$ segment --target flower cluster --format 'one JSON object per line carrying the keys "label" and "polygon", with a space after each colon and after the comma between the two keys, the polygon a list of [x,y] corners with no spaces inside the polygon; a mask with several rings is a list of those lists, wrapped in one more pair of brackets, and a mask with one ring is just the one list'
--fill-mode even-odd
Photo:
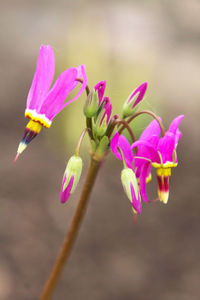
{"label": "flower cluster", "polygon": [[[155,167],[157,172],[158,192],[158,197],[161,202],[167,203],[169,195],[169,180],[171,173],[171,168],[176,167],[178,163],[176,150],[181,134],[179,129],[179,125],[184,116],[180,115],[171,122],[169,128],[165,133],[161,118],[149,111],[143,111],[135,112],[138,105],[144,97],[147,87],[147,82],[143,83],[132,92],[125,102],[122,109],[122,119],[117,115],[111,116],[112,110],[112,105],[109,97],[105,95],[106,81],[99,81],[90,92],[88,85],[84,65],[74,68],[70,68],[64,71],[50,88],[54,76],[55,62],[53,51],[50,45],[45,46],[43,44],[40,49],[35,74],[28,95],[25,114],[30,120],[25,129],[24,135],[19,145],[15,161],[18,157],[25,149],[30,142],[40,131],[42,127],[49,128],[54,117],[65,107],[79,97],[84,90],[86,90],[87,96],[84,107],[84,114],[86,118],[86,127],[80,137],[75,153],[68,162],[64,173],[60,196],[62,203],[66,202],[77,186],[82,170],[82,160],[79,155],[80,146],[87,131],[91,144],[91,148],[90,153],[93,160],[100,162],[104,160],[110,149],[114,153],[115,157],[123,162],[124,167],[121,173],[121,179],[124,190],[131,204],[134,214],[140,214],[142,210],[141,198],[146,202],[149,202],[146,190],[146,185],[151,179],[151,168]],[[151,115],[154,119],[145,129],[138,140],[136,142],[134,133],[129,125],[132,120],[138,116],[145,113]],[[75,97],[66,102],[64,101],[70,93],[81,82],[81,87]],[[127,129],[132,139],[131,145],[123,134],[124,129]]]}
{"label": "flower cluster", "polygon": [[[176,150],[178,142],[181,136],[181,133],[178,127],[184,116],[180,115],[173,120],[164,136],[160,138],[160,124],[157,120],[153,120],[142,133],[139,140],[130,145],[125,137],[117,132],[111,140],[111,147],[112,151],[117,158],[124,161],[125,168],[122,172],[126,171],[130,175],[128,187],[127,186],[127,179],[121,176],[123,186],[127,195],[133,206],[134,212],[141,213],[141,205],[138,205],[142,198],[145,202],[149,202],[146,190],[146,185],[151,179],[151,166],[155,167],[157,171],[158,191],[158,196],[160,201],[166,204],[168,202],[169,192],[169,180],[171,173],[171,168],[176,167],[178,163]],[[131,188],[137,184],[135,184],[135,177],[138,184],[135,189]],[[133,149],[137,150],[133,154]],[[139,188],[140,193],[137,192]],[[131,193],[126,191],[131,191]]]}

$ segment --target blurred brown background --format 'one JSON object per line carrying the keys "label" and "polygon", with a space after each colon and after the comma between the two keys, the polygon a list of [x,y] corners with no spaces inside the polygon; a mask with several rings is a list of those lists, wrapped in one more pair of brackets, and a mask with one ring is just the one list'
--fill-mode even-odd
{"label": "blurred brown background", "polygon": [[[143,211],[137,225],[133,225],[130,207],[120,183],[121,164],[110,155],[102,168],[92,194],[91,201],[76,245],[52,299],[57,300],[113,300],[156,300],[198,300],[200,296],[200,268],[199,213],[200,209],[199,194],[199,131],[200,33],[200,1],[196,0],[91,1],[49,0],[25,0],[1,1],[0,20],[0,70],[1,74],[0,87],[1,98],[0,105],[1,176],[0,219],[0,300],[37,300],[51,268],[77,203],[84,176],[88,166],[87,142],[82,151],[84,162],[84,174],[77,190],[66,205],[61,205],[59,201],[60,186],[67,159],[72,155],[84,123],[82,111],[85,95],[67,108],[55,119],[51,128],[43,131],[31,144],[14,166],[12,162],[27,121],[23,118],[27,94],[32,80],[39,48],[42,43],[52,45],[56,56],[56,76],[67,68],[85,63],[90,87],[104,78],[107,82],[106,94],[111,97],[115,113],[119,113],[124,100],[138,84],[148,80],[149,85],[143,106],[161,115],[167,128],[172,119],[179,114],[186,114],[180,126],[183,133],[178,149],[179,165],[172,173],[169,202],[166,206],[159,203],[143,205]],[[142,117],[134,124],[137,137],[151,119],[147,117]],[[151,200],[157,195],[155,177],[148,189]]]}

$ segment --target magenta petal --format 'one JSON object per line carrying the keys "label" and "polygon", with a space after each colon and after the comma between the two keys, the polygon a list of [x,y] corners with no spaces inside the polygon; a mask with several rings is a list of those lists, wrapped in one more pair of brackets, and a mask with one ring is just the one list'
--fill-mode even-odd
{"label": "magenta petal", "polygon": [[144,162],[141,168],[140,175],[139,183],[140,181],[140,189],[141,195],[143,199],[145,202],[149,202],[149,200],[147,196],[146,189],[146,181],[150,173],[151,168],[151,164],[149,162],[145,162],[145,164]]}
{"label": "magenta petal", "polygon": [[71,190],[73,185],[74,180],[74,176],[71,177],[67,186],[65,190],[63,192],[63,188],[66,180],[66,175],[65,175],[63,180],[61,189],[60,196],[61,203],[65,203],[68,199],[70,195]]}
{"label": "magenta petal", "polygon": [[[85,70],[85,65],[82,65],[76,68],[77,72],[76,78],[81,78],[83,81],[81,85],[81,87],[79,91],[76,95],[75,97],[63,104],[62,108],[66,107],[68,105],[79,97],[84,91],[87,85],[87,76]],[[77,81],[75,81],[75,82],[72,89],[70,91],[70,93],[73,88],[75,88],[78,83],[81,84]]]}
{"label": "magenta petal", "polygon": [[135,91],[134,89],[134,91],[130,96],[127,101],[128,104],[135,96],[136,95],[138,94],[138,96],[136,100],[132,106],[133,109],[143,98],[147,88],[147,82],[142,83]]}
{"label": "magenta petal", "polygon": [[106,86],[106,81],[102,81],[98,82],[94,87],[94,90],[98,92],[99,104],[100,104],[103,98]]}
{"label": "magenta petal", "polygon": [[175,149],[175,135],[173,133],[169,132],[167,132],[164,137],[160,139],[158,147],[158,149],[162,157],[162,159],[163,163],[168,162],[173,162],[173,152]]}
{"label": "magenta petal", "polygon": [[69,69],[64,71],[58,78],[51,89],[41,107],[40,112],[41,114],[45,114],[48,118],[48,119],[52,120],[55,115],[58,114],[63,107],[63,103],[68,95],[71,89],[71,86],[74,82],[76,78],[77,73],[76,68],[71,68]]}
{"label": "magenta petal", "polygon": [[184,117],[184,115],[179,115],[181,116],[176,117],[171,123],[169,127],[169,130],[167,130],[173,133],[176,134],[176,130],[177,130],[179,125],[181,121]]}
{"label": "magenta petal", "polygon": [[138,147],[138,151],[136,155],[136,157],[138,156],[149,159],[152,161],[160,161],[159,156],[156,149],[155,148],[150,142],[142,140],[138,140],[131,145],[131,149]]}
{"label": "magenta petal", "polygon": [[138,214],[141,214],[142,208],[141,204],[139,191],[138,190],[138,195],[135,194],[135,191],[132,183],[130,183],[130,187],[132,199],[132,205],[135,210]]}
{"label": "magenta petal", "polygon": [[[160,135],[161,130],[160,127],[159,123],[155,120],[153,120],[146,128],[143,132],[140,137],[140,140],[149,140],[149,136],[150,137],[153,135],[155,135],[159,137]],[[161,118],[160,119],[161,121]]]}
{"label": "magenta petal", "polygon": [[120,135],[120,137],[118,132],[116,132],[111,141],[110,146],[112,151],[116,157],[120,160],[122,160],[122,157],[120,152],[118,149],[118,147],[122,150],[125,160],[126,163],[129,168],[132,168],[133,158],[133,153],[128,141],[127,140],[123,135]]}
{"label": "magenta petal", "polygon": [[36,111],[39,109],[47,94],[52,82],[54,74],[55,66],[55,60],[53,50],[51,46],[49,45],[46,46],[42,45],[39,52],[36,69],[30,90],[29,91],[27,99],[27,104],[26,108],[31,109],[36,109]]}
{"label": "magenta petal", "polygon": [[182,135],[181,131],[178,129],[176,130],[175,141],[175,148],[177,146],[178,142]]}
{"label": "magenta petal", "polygon": [[122,160],[121,154],[118,152],[118,148],[119,134],[117,131],[114,136],[112,138],[110,143],[110,147],[114,155],[120,160]]}

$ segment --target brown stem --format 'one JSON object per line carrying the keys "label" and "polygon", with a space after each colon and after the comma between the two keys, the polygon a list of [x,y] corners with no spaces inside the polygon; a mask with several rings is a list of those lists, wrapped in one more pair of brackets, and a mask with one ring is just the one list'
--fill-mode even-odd
{"label": "brown stem", "polygon": [[[89,87],[88,86],[87,84],[86,87],[87,88],[85,88],[87,96],[89,95],[90,91]],[[80,81],[78,82],[83,83],[83,80],[79,78],[76,78],[76,81]]]}
{"label": "brown stem", "polygon": [[[129,123],[138,116],[142,114],[146,114],[150,115],[158,122],[161,129],[161,133],[162,137],[166,134],[165,133],[164,127],[161,121],[157,115],[151,111],[147,110],[142,110],[144,111],[140,111],[136,113],[131,117],[127,120],[127,123]],[[121,133],[125,128],[125,126],[124,126],[120,129],[119,133]]]}
{"label": "brown stem", "polygon": [[116,121],[116,123],[119,127],[120,124],[123,124],[123,127],[119,130],[119,134],[121,134],[122,130],[123,129],[127,129],[131,137],[132,141],[133,142],[137,141],[136,140],[135,136],[130,126],[129,126],[127,121],[123,120],[118,120],[120,121]]}
{"label": "brown stem", "polygon": [[58,280],[60,276],[64,266],[68,259],[70,254],[76,238],[78,234],[81,223],[85,213],[89,198],[90,194],[95,182],[99,168],[101,162],[91,159],[90,167],[89,168],[82,191],[79,202],[72,220],[70,225],[69,230],[64,240],[64,242],[61,248],[49,277],[45,285],[42,293],[39,299],[42,300],[49,300],[52,294]]}

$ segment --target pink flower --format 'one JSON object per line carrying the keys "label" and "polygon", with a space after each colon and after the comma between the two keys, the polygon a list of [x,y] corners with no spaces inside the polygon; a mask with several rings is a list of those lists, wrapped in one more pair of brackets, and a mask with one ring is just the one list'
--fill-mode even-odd
{"label": "pink flower", "polygon": [[[34,121],[41,123],[45,127],[50,127],[53,119],[61,110],[72,102],[79,97],[84,90],[87,84],[87,79],[84,64],[76,68],[70,68],[64,71],[58,78],[50,90],[53,78],[55,69],[55,60],[53,50],[50,45],[44,46],[43,44],[40,49],[35,73],[32,83],[31,87],[28,94],[27,103],[25,112],[25,116],[29,118]],[[65,100],[69,94],[79,83],[76,79],[78,78],[84,80],[81,88],[74,98],[69,100],[65,104]]]}
{"label": "pink flower", "polygon": [[[168,130],[165,134],[165,136],[159,139],[160,133],[159,126],[156,120],[152,121],[147,127],[138,141],[132,144],[131,148],[137,147],[137,151],[136,158],[143,159],[149,161],[149,165],[154,167],[157,169],[158,191],[158,195],[160,200],[164,203],[168,203],[169,191],[169,178],[171,175],[171,168],[176,167],[178,163],[177,158],[176,148],[179,140],[181,136],[181,133],[178,127],[180,123],[184,116],[180,115],[174,119],[170,125]],[[139,161],[138,163],[137,169],[139,173],[142,170]]]}
{"label": "pink flower", "polygon": [[[50,127],[53,119],[62,109],[78,98],[85,89],[87,83],[87,79],[84,65],[77,67],[70,68],[64,71],[58,78],[51,88],[50,88],[53,79],[55,68],[55,60],[53,50],[50,44],[46,46],[42,45],[39,52],[36,69],[30,90],[28,94],[25,114],[30,120],[25,129],[24,135],[19,145],[16,156],[14,161],[16,161],[18,157],[26,148],[28,144],[41,130],[42,126],[48,128]],[[73,98],[66,102],[64,101],[70,93],[80,82],[76,80],[81,78],[82,82],[81,88]]]}

